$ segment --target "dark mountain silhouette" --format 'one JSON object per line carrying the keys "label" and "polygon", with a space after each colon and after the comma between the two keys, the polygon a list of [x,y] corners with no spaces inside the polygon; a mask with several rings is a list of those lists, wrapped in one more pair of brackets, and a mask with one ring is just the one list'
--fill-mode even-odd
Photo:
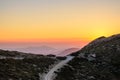
{"label": "dark mountain silhouette", "polygon": [[73,56],[75,56],[73,60],[72,60],[65,66],[61,69],[56,72],[57,76],[54,80],[120,80],[120,34],[116,34],[118,35],[114,35],[109,37],[101,37],[93,41],[80,50],[76,52],[71,54]]}

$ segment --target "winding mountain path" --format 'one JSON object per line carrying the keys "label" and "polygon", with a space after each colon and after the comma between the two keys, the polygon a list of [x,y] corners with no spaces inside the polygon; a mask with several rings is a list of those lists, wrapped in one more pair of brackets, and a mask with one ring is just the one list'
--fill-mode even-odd
{"label": "winding mountain path", "polygon": [[53,78],[55,74],[54,72],[61,68],[62,67],[67,63],[75,57],[71,56],[67,56],[67,58],[56,65],[47,73],[44,80],[53,80]]}

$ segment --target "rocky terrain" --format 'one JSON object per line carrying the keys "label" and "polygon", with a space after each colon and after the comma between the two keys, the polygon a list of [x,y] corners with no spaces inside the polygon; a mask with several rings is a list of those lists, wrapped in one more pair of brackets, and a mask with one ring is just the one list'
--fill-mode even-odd
{"label": "rocky terrain", "polygon": [[74,59],[73,59],[65,66],[56,72],[55,72],[57,76],[56,77],[54,80],[120,80],[120,34],[116,34],[118,35],[114,35],[109,37],[101,37],[93,41],[87,45],[79,51],[71,54],[73,56],[75,56]]}
{"label": "rocky terrain", "polygon": [[43,80],[44,75],[48,72],[50,68],[53,68],[51,67],[56,64],[61,60],[59,59],[58,59],[54,56],[52,57],[40,55],[28,54],[20,52],[14,51],[10,51],[0,50],[0,80]]}

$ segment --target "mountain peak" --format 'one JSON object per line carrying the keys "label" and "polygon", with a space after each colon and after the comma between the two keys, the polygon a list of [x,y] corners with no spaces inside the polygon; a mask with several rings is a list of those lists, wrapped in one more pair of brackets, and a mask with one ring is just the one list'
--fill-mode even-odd
{"label": "mountain peak", "polygon": [[104,42],[109,41],[115,39],[119,39],[120,38],[120,34],[116,34],[108,37],[102,36],[96,39],[89,43],[89,45],[97,44],[101,42]]}

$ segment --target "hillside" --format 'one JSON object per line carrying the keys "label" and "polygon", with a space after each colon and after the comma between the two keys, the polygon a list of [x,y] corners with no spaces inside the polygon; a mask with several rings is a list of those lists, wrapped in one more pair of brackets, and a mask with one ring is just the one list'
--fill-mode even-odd
{"label": "hillside", "polygon": [[28,54],[15,51],[10,51],[0,50],[0,80],[42,80],[42,79],[44,76],[53,65],[57,64],[60,60],[59,60],[55,57],[51,57],[40,55]]}
{"label": "hillside", "polygon": [[101,37],[93,41],[83,48],[77,52],[76,52],[70,55],[75,56],[74,59],[73,59],[65,66],[61,69],[54,73],[58,74],[57,75],[55,79],[53,80],[120,80],[120,49],[120,34],[116,34],[118,35],[114,35],[109,37]]}

